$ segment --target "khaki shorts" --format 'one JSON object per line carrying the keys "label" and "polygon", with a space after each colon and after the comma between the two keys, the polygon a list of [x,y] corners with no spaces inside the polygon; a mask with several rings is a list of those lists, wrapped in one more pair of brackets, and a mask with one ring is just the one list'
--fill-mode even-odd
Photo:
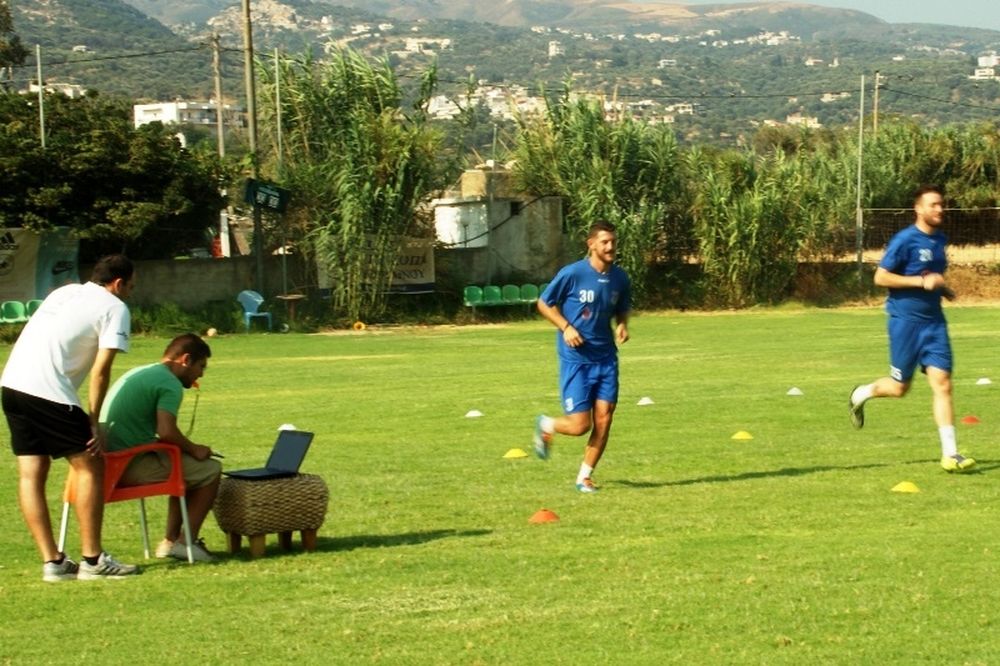
{"label": "khaki shorts", "polygon": [[[166,453],[154,451],[139,455],[131,461],[122,476],[120,484],[124,486],[140,485],[164,481],[168,478],[171,466],[170,458]],[[201,461],[187,454],[182,452],[181,456],[183,469],[183,478],[188,489],[204,487],[214,482],[221,474],[221,463],[213,458]]]}

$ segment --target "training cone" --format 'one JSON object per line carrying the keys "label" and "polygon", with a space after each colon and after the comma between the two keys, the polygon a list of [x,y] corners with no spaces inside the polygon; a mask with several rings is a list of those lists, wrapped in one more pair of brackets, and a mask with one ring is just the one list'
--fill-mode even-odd
{"label": "training cone", "polygon": [[648,397],[642,397],[637,403],[637,405],[642,406],[650,405],[654,404],[654,402],[651,398],[647,396]]}
{"label": "training cone", "polygon": [[990,379],[985,377],[978,379],[976,382],[977,385],[989,385],[992,383]]}
{"label": "training cone", "polygon": [[749,432],[741,430],[732,435],[731,439],[734,440],[744,441],[753,439],[753,436]]}
{"label": "training cone", "polygon": [[800,396],[804,395],[803,391],[797,387],[792,387],[787,391],[786,395],[793,396]]}
{"label": "training cone", "polygon": [[555,522],[559,520],[559,517],[551,510],[543,508],[537,511],[529,520],[530,523],[542,523]]}
{"label": "training cone", "polygon": [[892,488],[892,492],[907,493],[916,493],[920,492],[919,488],[912,482],[908,481],[902,481],[896,485]]}
{"label": "training cone", "polygon": [[468,411],[465,415],[466,418],[475,418],[482,417],[483,413],[478,410],[473,409],[473,410]]}
{"label": "training cone", "polygon": [[962,418],[961,420],[962,424],[973,425],[980,423],[980,421],[977,416],[971,415],[967,415]]}
{"label": "training cone", "polygon": [[508,459],[514,459],[527,458],[528,454],[523,450],[519,448],[512,448],[504,454],[503,458]]}

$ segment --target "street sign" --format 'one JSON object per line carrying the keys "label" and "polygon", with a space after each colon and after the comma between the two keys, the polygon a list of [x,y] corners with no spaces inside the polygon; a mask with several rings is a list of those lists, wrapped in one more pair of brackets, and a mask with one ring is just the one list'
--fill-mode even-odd
{"label": "street sign", "polygon": [[284,213],[292,193],[288,190],[277,186],[273,184],[249,178],[246,182],[244,201],[248,204],[279,213]]}

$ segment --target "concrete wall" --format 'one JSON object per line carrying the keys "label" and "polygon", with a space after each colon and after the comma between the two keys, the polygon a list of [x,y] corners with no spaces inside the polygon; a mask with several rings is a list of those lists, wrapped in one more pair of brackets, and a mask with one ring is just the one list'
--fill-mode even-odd
{"label": "concrete wall", "polygon": [[[245,289],[255,289],[255,261],[253,257],[243,256],[226,259],[203,259],[136,261],[136,288],[129,300],[130,304],[143,306],[167,302],[172,302],[183,308],[193,308],[212,301],[235,301],[236,294]],[[264,292],[267,297],[282,292],[282,268],[280,256],[268,256],[264,262]],[[297,277],[303,271],[298,257],[289,256],[287,260],[290,291],[299,283]],[[81,279],[88,279],[92,270],[92,264],[80,267]]]}
{"label": "concrete wall", "polygon": [[459,190],[433,202],[439,240],[457,245],[436,251],[436,260],[450,282],[479,285],[533,282],[538,283],[550,280],[565,262],[565,248],[562,226],[562,200],[558,197],[536,197],[516,190],[513,174],[505,168],[489,168],[467,169],[462,176]]}
{"label": "concrete wall", "polygon": [[550,280],[564,263],[561,199],[555,196],[535,199],[499,199],[443,205],[460,206],[467,211],[471,208],[484,209],[489,230],[485,247],[456,247],[438,250],[436,255],[442,267],[446,266],[456,280],[469,284],[497,284],[531,282],[537,283]]}

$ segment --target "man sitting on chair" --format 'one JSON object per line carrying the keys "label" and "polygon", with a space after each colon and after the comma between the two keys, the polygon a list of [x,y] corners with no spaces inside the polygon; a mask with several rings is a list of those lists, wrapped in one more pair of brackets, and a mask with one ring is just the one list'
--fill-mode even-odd
{"label": "man sitting on chair", "polygon": [[[192,539],[192,554],[195,561],[213,561],[214,557],[208,552],[198,534],[203,523],[214,503],[221,477],[221,464],[213,458],[212,448],[194,443],[178,429],[177,416],[183,397],[183,389],[191,387],[204,373],[211,353],[208,345],[197,335],[190,333],[175,337],[168,345],[160,362],[132,369],[122,376],[111,388],[102,410],[100,420],[106,430],[108,450],[113,451],[156,442],[171,443],[181,448],[188,514]],[[170,472],[170,458],[162,452],[150,452],[138,456],[129,463],[120,482],[123,486],[153,483],[165,480]],[[165,537],[156,550],[156,557],[187,559],[187,548],[182,535],[182,520],[179,498],[170,497]]]}

